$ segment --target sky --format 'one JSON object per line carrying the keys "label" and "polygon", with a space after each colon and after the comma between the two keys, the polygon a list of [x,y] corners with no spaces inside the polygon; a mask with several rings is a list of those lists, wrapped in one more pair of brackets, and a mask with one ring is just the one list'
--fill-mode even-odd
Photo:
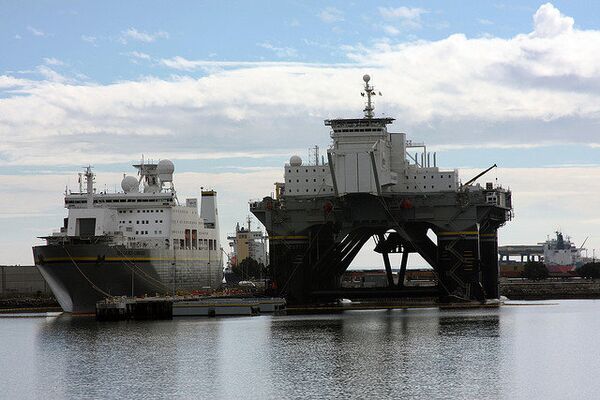
{"label": "sky", "polygon": [[[364,73],[384,96],[376,98],[376,115],[396,118],[391,130],[406,132],[409,139],[426,142],[443,168],[458,169],[463,182],[494,163],[499,166],[483,180],[496,180],[513,191],[515,218],[500,230],[499,244],[539,243],[559,228],[579,245],[588,237],[586,249],[600,249],[600,96],[600,3],[589,1],[534,2],[416,1],[349,2],[345,1],[196,1],[164,2],[0,1],[0,228],[0,264],[32,264],[31,247],[62,224],[64,186],[75,189],[82,166],[93,165],[99,189],[117,189],[123,173],[135,173],[131,165],[143,157],[153,159],[170,158],[175,164],[175,185],[180,199],[199,196],[200,187],[218,190],[222,244],[227,249],[226,235],[248,216],[248,201],[272,194],[274,182],[283,180],[283,165],[294,153],[306,158],[310,146],[328,147],[331,138],[322,120],[334,117],[360,117],[363,103],[360,93]],[[365,246],[352,267],[379,267],[382,261]],[[416,257],[411,265],[423,263]]]}

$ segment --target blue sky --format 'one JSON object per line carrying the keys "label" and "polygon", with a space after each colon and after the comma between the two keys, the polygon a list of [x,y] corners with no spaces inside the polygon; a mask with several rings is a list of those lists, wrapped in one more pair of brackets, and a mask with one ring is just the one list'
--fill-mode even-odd
{"label": "blue sky", "polygon": [[[344,45],[366,44],[385,39],[398,43],[419,39],[436,41],[458,32],[471,37],[487,35],[506,38],[531,30],[531,17],[542,3],[538,1],[505,2],[459,1],[384,2],[258,1],[191,1],[178,3],[149,1],[116,2],[50,1],[1,1],[0,6],[0,45],[5,55],[0,61],[2,71],[32,71],[47,58],[55,58],[68,65],[56,69],[67,74],[85,74],[91,82],[106,83],[152,75],[167,78],[174,72],[170,68],[137,59],[131,53],[143,53],[156,59],[183,58],[222,61],[292,61],[318,63],[348,63]],[[565,14],[574,17],[577,28],[588,29],[596,27],[600,4],[589,1],[560,1],[552,3]],[[401,7],[421,11],[417,18],[384,18],[381,9],[395,9]],[[398,34],[390,34],[386,27],[397,29]],[[41,78],[31,73],[30,78]],[[202,70],[193,76],[205,74]]]}
{"label": "blue sky", "polygon": [[[0,210],[0,223],[13,228],[0,231],[0,263],[31,263],[29,247],[42,235],[59,226],[63,212],[60,195],[84,164],[94,164],[101,184],[111,188],[140,156],[174,159],[181,180],[176,182],[180,193],[195,197],[200,186],[213,186],[221,193],[222,237],[248,214],[246,200],[269,194],[275,181],[281,178],[281,166],[293,153],[305,156],[310,145],[328,146],[329,138],[322,120],[332,116],[359,116],[363,101],[359,96],[362,73],[369,73],[384,96],[376,101],[377,112],[398,118],[393,126],[438,152],[438,159],[444,168],[460,168],[464,180],[495,162],[501,167],[493,176],[515,191],[516,218],[501,233],[501,243],[537,242],[559,226],[580,242],[589,235],[588,247],[600,246],[600,222],[595,215],[600,179],[600,48],[600,4],[589,1],[520,2],[440,1],[326,2],[276,1],[268,2],[152,2],[0,1]],[[357,263],[365,267],[375,262],[362,252]]]}

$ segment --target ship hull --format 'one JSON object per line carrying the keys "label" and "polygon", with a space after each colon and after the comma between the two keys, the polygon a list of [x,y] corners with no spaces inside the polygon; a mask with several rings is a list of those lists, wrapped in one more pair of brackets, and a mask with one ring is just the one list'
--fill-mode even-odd
{"label": "ship hull", "polygon": [[550,273],[568,273],[576,270],[576,266],[574,265],[555,265],[549,264],[551,265],[546,265],[547,268]]}
{"label": "ship hull", "polygon": [[124,296],[165,295],[180,292],[187,293],[208,288],[216,289],[220,287],[223,276],[220,255],[217,251],[197,250],[143,249],[127,249],[122,246],[102,244],[40,245],[33,248],[34,258],[37,267],[47,282],[64,311],[74,313],[94,313],[96,302],[111,296]]}

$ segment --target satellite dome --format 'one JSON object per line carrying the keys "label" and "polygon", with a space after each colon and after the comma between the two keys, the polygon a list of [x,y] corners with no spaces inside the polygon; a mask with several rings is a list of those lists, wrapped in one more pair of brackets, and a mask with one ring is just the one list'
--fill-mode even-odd
{"label": "satellite dome", "polygon": [[137,192],[139,188],[139,183],[137,179],[135,177],[131,176],[125,176],[122,181],[121,183],[121,187],[125,193]]}
{"label": "satellite dome", "polygon": [[173,162],[167,159],[163,159],[158,162],[157,168],[158,174],[161,182],[172,182],[173,180],[174,165]]}
{"label": "satellite dome", "polygon": [[167,159],[164,159],[160,160],[157,166],[158,172],[160,174],[173,174],[174,170],[174,166],[173,162]]}
{"label": "satellite dome", "polygon": [[370,81],[370,76],[367,74],[366,73],[363,77],[363,81],[367,83]]}
{"label": "satellite dome", "polygon": [[300,166],[302,165],[302,161],[301,157],[297,155],[293,155],[290,159],[290,166]]}

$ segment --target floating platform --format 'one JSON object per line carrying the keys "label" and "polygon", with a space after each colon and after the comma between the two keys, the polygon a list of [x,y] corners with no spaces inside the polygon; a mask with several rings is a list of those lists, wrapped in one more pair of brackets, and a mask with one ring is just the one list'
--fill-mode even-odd
{"label": "floating platform", "polygon": [[286,301],[281,298],[247,298],[191,297],[157,297],[135,298],[120,297],[101,301],[96,304],[96,319],[102,321],[134,319],[138,320],[151,319],[170,319],[174,317],[191,316],[206,316],[210,317],[221,316],[252,316],[267,313],[280,314],[286,311]]}

